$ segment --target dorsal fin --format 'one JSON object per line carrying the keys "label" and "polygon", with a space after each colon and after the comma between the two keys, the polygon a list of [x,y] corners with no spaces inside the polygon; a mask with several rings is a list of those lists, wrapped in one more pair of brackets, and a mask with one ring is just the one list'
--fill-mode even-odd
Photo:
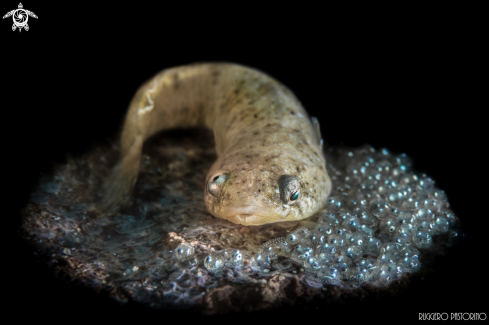
{"label": "dorsal fin", "polygon": [[321,135],[320,126],[318,119],[315,117],[311,117],[311,121],[313,126],[313,130],[314,130],[316,136],[317,142],[321,149],[322,151],[323,145],[323,140]]}

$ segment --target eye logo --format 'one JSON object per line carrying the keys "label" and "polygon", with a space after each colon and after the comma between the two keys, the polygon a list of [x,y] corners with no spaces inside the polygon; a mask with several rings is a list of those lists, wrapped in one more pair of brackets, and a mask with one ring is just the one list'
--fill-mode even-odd
{"label": "eye logo", "polygon": [[29,29],[29,27],[27,23],[28,19],[29,15],[30,16],[37,19],[39,17],[32,12],[28,10],[23,9],[23,5],[19,2],[18,8],[9,12],[3,16],[3,19],[12,16],[14,24],[12,26],[12,31],[14,31],[18,28],[20,33],[23,27],[27,32]]}

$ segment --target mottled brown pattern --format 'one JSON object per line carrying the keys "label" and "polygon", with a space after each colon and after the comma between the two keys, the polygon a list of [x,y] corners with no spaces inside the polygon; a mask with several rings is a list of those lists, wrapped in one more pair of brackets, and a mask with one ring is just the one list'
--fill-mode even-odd
{"label": "mottled brown pattern", "polygon": [[[207,184],[221,174],[230,175],[217,196],[211,195],[206,185],[205,200],[207,208],[214,216],[245,225],[259,225],[276,222],[305,219],[321,209],[331,191],[331,181],[325,169],[325,160],[320,143],[321,136],[314,128],[306,112],[292,92],[274,79],[259,71],[239,65],[226,63],[204,63],[172,68],[161,72],[144,84],[136,93],[127,114],[121,139],[122,159],[107,180],[105,187],[105,201],[99,210],[106,211],[113,210],[131,192],[138,174],[142,147],[145,140],[159,131],[176,127],[189,127],[204,126],[213,129],[218,157],[207,175]],[[293,204],[281,201],[277,179],[284,174],[296,176],[300,184],[300,198]]]}

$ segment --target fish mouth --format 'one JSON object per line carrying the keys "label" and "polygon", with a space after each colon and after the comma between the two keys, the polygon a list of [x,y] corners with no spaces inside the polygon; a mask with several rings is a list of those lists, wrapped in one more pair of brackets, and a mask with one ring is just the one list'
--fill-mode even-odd
{"label": "fish mouth", "polygon": [[274,222],[276,222],[269,217],[260,216],[252,214],[235,214],[223,218],[234,223],[249,226],[247,225],[252,225],[256,226]]}
{"label": "fish mouth", "polygon": [[226,207],[221,210],[220,217],[234,223],[248,226],[250,225],[257,226],[276,222],[281,221],[282,218],[272,209],[262,206],[249,204],[251,205],[232,206]]}

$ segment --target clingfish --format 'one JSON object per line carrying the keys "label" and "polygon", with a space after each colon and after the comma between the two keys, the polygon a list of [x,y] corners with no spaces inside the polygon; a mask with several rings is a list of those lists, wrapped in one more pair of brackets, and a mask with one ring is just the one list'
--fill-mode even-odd
{"label": "clingfish", "polygon": [[294,94],[281,83],[264,73],[245,66],[229,63],[198,63],[163,70],[141,86],[131,101],[124,123],[121,138],[121,159],[105,181],[101,203],[98,208],[101,213],[114,213],[123,201],[130,196],[137,179],[141,160],[143,142],[160,131],[175,128],[206,127],[213,131],[218,158],[207,173],[204,197],[207,209],[213,216],[244,225],[260,225],[277,222],[299,220],[309,217],[323,208],[331,191],[331,180],[327,172],[319,123],[316,118],[310,118]]}

